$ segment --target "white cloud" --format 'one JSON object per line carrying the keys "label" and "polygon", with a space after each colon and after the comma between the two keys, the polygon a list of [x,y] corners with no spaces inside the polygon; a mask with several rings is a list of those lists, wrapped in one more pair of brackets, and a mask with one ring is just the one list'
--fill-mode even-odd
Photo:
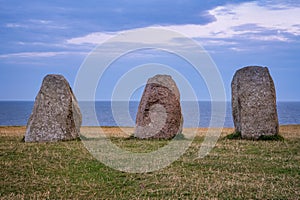
{"label": "white cloud", "polygon": [[[270,41],[289,41],[288,33],[295,36],[300,36],[300,12],[300,7],[291,7],[281,4],[268,6],[266,5],[259,5],[258,2],[250,2],[252,3],[231,4],[220,6],[208,11],[210,15],[214,16],[215,21],[205,25],[196,25],[192,24],[182,25],[160,26],[155,26],[158,27],[165,28],[179,32],[189,37],[197,39],[202,38],[206,40],[227,39],[232,39],[230,38],[239,39]],[[86,36],[74,38],[67,40],[67,43],[79,45],[84,44],[99,44],[119,33],[120,32],[106,33],[97,32],[86,35]],[[225,45],[229,43],[219,41],[219,45]],[[212,42],[207,45],[215,45],[216,43]]]}
{"label": "white cloud", "polygon": [[113,37],[113,36],[118,33],[109,33],[95,32],[82,37],[72,38],[68,40],[67,41],[68,44],[73,44],[77,45],[86,44],[100,44],[109,39]]}
{"label": "white cloud", "polygon": [[[253,34],[251,39],[262,40],[273,40],[286,41],[289,39],[281,34],[286,33],[298,36],[300,35],[300,20],[300,7],[289,7],[281,5],[271,7],[258,5],[257,1],[256,2],[246,3],[234,5],[219,6],[209,11],[209,14],[215,17],[215,21],[206,25],[197,25],[169,26],[170,29],[180,32],[192,38],[230,38],[242,36],[247,37],[247,34]],[[265,34],[266,31],[273,31],[278,35],[272,35],[269,39]],[[258,27],[260,29],[255,29],[247,28],[245,25],[250,25]],[[242,26],[245,26],[243,29]]]}
{"label": "white cloud", "polygon": [[65,25],[56,23],[56,22],[48,20],[36,19],[31,19],[26,21],[25,20],[22,24],[20,23],[9,23],[5,24],[5,27],[8,28],[18,28],[35,29],[39,28],[48,29],[65,29],[67,28]]}
{"label": "white cloud", "polygon": [[11,28],[26,28],[29,27],[23,24],[13,23],[8,23],[4,25],[6,26],[4,27]]}
{"label": "white cloud", "polygon": [[85,56],[89,53],[87,52],[74,52],[62,51],[60,52],[24,52],[18,53],[4,54],[0,55],[0,58],[29,58],[48,57],[52,57],[66,55],[81,55]]}
{"label": "white cloud", "polygon": [[35,24],[45,24],[43,25],[47,24],[50,24],[54,22],[49,20],[36,19],[33,19],[29,20],[29,21]]}

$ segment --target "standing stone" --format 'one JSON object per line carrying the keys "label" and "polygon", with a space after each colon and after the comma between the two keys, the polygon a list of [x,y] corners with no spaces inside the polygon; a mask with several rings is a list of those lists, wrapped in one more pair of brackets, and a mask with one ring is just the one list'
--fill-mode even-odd
{"label": "standing stone", "polygon": [[139,105],[137,114],[136,119],[136,125],[134,135],[135,137],[143,139],[170,139],[174,137],[178,134],[182,132],[183,117],[181,112],[180,99],[180,94],[175,82],[170,75],[156,75],[148,80]]}
{"label": "standing stone", "polygon": [[267,67],[250,66],[241,69],[236,72],[234,76],[231,84],[232,90],[232,113],[236,132],[240,132],[242,137],[246,139],[258,139],[261,135],[269,136],[278,134],[278,127],[279,129],[276,102],[276,97],[274,84],[271,76]]}
{"label": "standing stone", "polygon": [[42,85],[38,94],[35,101],[33,110],[27,124],[27,128],[25,136],[25,142],[49,142],[66,140],[70,140],[79,137],[80,129],[82,118],[80,110],[76,99],[68,82],[63,76],[59,75],[47,75],[44,79]]}

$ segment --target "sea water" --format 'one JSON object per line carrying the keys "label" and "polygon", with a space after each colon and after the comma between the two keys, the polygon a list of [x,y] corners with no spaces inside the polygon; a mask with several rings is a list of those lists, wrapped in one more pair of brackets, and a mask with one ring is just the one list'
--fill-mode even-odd
{"label": "sea water", "polygon": [[[139,103],[138,101],[122,102],[98,101],[96,102],[79,102],[80,107],[83,118],[82,126],[134,126]],[[34,102],[26,101],[0,101],[0,126],[22,126],[26,125],[33,108]],[[212,120],[217,116],[212,116],[211,102],[207,101],[191,102],[183,101],[181,103],[184,120],[184,127],[209,127]],[[279,121],[280,125],[291,124],[300,124],[300,102],[277,102],[277,106]],[[231,109],[231,102],[225,102],[226,110],[223,117],[221,114],[215,113],[218,117],[224,119],[224,123],[223,127],[233,127],[233,123]]]}

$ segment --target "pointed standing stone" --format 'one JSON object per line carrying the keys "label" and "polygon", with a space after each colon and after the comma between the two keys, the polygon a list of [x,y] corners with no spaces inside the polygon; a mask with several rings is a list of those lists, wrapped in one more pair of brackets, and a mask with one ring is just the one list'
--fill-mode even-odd
{"label": "pointed standing stone", "polygon": [[153,138],[158,139],[170,139],[174,137],[178,134],[182,132],[183,117],[181,112],[180,99],[180,94],[175,82],[170,75],[156,75],[148,80],[139,105],[137,114],[136,119],[136,125],[135,129],[134,136],[138,138],[145,139]]}
{"label": "pointed standing stone", "polygon": [[25,136],[25,142],[50,142],[55,141],[70,140],[79,137],[80,129],[82,118],[78,104],[76,99],[68,82],[63,76],[59,75],[55,75],[47,75],[44,79],[42,85],[38,94],[35,101],[33,110],[27,124],[27,128]]}
{"label": "pointed standing stone", "polygon": [[263,135],[269,136],[278,134],[278,120],[276,104],[276,97],[274,84],[271,76],[267,67],[250,66],[241,69],[236,72],[234,76],[231,84],[232,90],[232,113],[235,127],[236,131],[241,133],[242,138],[249,139],[257,139]]}

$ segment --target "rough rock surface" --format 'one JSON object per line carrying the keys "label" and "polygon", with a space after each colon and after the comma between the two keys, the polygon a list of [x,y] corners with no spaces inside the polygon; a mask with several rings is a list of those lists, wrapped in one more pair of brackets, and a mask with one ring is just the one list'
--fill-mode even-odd
{"label": "rough rock surface", "polygon": [[241,133],[242,138],[247,139],[257,139],[263,135],[269,136],[278,134],[278,127],[279,129],[276,102],[276,96],[274,84],[271,76],[267,67],[251,66],[240,69],[236,72],[234,76],[231,84],[232,92],[232,113],[235,127],[236,131]]}
{"label": "rough rock surface", "polygon": [[156,75],[148,80],[145,88],[139,105],[137,114],[136,119],[136,125],[134,135],[135,137],[143,139],[170,139],[174,137],[178,134],[182,132],[183,117],[181,112],[180,99],[180,94],[175,82],[170,75]]}
{"label": "rough rock surface", "polygon": [[82,118],[80,110],[76,99],[68,82],[63,76],[59,75],[51,75],[46,76],[43,81],[42,85],[38,94],[35,101],[33,110],[27,124],[27,128],[25,136],[25,142],[50,142],[55,141],[70,140],[79,137],[80,129]]}

